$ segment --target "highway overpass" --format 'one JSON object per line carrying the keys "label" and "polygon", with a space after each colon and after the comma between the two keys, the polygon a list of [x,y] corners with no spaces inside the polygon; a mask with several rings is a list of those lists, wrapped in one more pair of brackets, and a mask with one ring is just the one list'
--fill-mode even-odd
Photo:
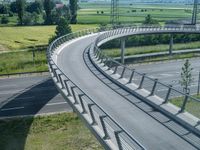
{"label": "highway overpass", "polygon": [[[111,29],[101,32],[97,29],[87,30],[67,35],[60,38],[55,41],[49,46],[47,54],[50,72],[55,83],[59,91],[96,137],[105,149],[148,149],[152,150],[169,149],[185,150],[200,149],[200,136],[199,132],[200,126],[198,118],[184,111],[188,99],[199,101],[194,99],[188,95],[180,92],[185,97],[183,107],[179,108],[167,102],[170,94],[174,89],[163,84],[144,75],[132,70],[128,80],[124,76],[125,72],[128,68],[102,54],[98,47],[102,44],[113,39],[125,37],[130,35],[160,33],[158,34],[169,33],[200,33],[200,29],[196,27],[189,28],[183,27],[127,27],[118,29]],[[155,91],[158,83],[167,88],[168,88],[165,99],[156,95],[159,90]],[[146,79],[153,81],[150,91],[144,88]],[[134,74],[141,76],[140,80],[134,81]],[[123,68],[120,74],[117,72],[119,68]]]}

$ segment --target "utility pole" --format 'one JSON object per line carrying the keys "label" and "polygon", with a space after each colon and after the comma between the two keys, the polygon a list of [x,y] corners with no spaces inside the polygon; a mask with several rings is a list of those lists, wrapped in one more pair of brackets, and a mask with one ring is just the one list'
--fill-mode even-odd
{"label": "utility pole", "polygon": [[119,23],[119,0],[111,0],[111,14],[110,21],[112,25],[115,25]]}
{"label": "utility pole", "polygon": [[192,22],[191,23],[192,25],[196,25],[197,21],[198,5],[198,0],[194,0],[193,12],[192,17]]}

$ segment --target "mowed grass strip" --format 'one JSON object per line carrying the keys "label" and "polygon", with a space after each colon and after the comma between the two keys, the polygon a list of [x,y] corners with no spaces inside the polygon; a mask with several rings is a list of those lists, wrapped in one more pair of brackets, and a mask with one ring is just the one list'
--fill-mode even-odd
{"label": "mowed grass strip", "polygon": [[19,119],[7,120],[0,120],[0,149],[5,150],[45,150],[101,150],[103,149],[96,139],[90,132],[83,124],[79,118],[73,113],[65,113],[61,114],[47,116],[43,116],[32,118],[33,117]]}
{"label": "mowed grass strip", "polygon": [[[126,48],[125,55],[127,56],[139,54],[144,54],[148,53],[159,52],[168,51],[169,49],[169,45],[165,44],[157,44],[159,45],[146,46],[142,46],[130,47]],[[191,42],[189,43],[184,43],[178,44],[174,44],[173,49],[176,50],[193,49],[200,48],[200,42]],[[107,55],[111,57],[119,57],[121,54],[120,48],[115,48],[111,49],[103,49],[103,52]]]}
{"label": "mowed grass strip", "polygon": [[[54,35],[56,26],[28,26],[24,27],[0,27],[0,45],[4,45],[1,47],[5,47],[7,51],[8,50],[11,50],[24,49],[36,46],[48,45],[49,38],[53,35]],[[78,25],[71,25],[73,33],[79,30],[83,30],[84,29],[97,27],[97,25],[96,24],[84,25],[76,24]],[[0,47],[0,50],[6,50],[4,49]]]}
{"label": "mowed grass strip", "polygon": [[[185,108],[185,112],[186,111],[190,113],[199,118],[200,118],[200,102],[198,102],[189,98]],[[183,104],[184,98],[185,97],[177,97],[179,98],[174,98],[170,100],[171,103],[181,108]],[[200,95],[197,96],[196,94],[194,97],[200,100]]]}

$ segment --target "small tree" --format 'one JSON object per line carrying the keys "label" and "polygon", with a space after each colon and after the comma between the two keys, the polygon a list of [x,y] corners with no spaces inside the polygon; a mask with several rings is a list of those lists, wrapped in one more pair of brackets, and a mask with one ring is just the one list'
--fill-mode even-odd
{"label": "small tree", "polygon": [[61,17],[56,28],[55,35],[53,36],[49,39],[49,43],[50,43],[54,40],[64,35],[68,34],[72,32],[71,30],[71,26],[69,24],[68,20],[62,17],[62,19]]}
{"label": "small tree", "polygon": [[145,18],[145,22],[144,20],[143,24],[159,24],[157,20],[154,20],[150,14],[148,14]]}
{"label": "small tree", "polygon": [[188,93],[190,89],[189,88],[189,87],[191,84],[193,80],[192,76],[192,72],[193,68],[192,68],[190,63],[188,59],[187,59],[182,68],[181,76],[181,80],[179,81],[185,92]]}

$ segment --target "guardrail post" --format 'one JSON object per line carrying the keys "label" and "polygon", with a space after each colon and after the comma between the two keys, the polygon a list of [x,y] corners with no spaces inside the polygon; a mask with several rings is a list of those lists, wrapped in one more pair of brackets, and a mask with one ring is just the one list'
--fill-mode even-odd
{"label": "guardrail post", "polygon": [[71,88],[72,94],[75,101],[74,104],[78,104],[78,103],[75,92],[74,93],[74,88],[77,88],[74,86],[72,87]]}
{"label": "guardrail post", "polygon": [[104,65],[105,67],[108,61],[108,59],[107,56],[104,62]]}
{"label": "guardrail post", "polygon": [[169,88],[164,102],[162,103],[167,103],[169,101],[169,97],[171,93],[172,87],[172,85],[169,85]]}
{"label": "guardrail post", "polygon": [[121,38],[121,63],[124,64],[125,63],[124,59],[125,53],[125,38]]}
{"label": "guardrail post", "polygon": [[187,104],[188,98],[188,94],[190,93],[186,93],[183,104],[180,111],[178,112],[180,113],[184,112],[186,104]]}
{"label": "guardrail post", "polygon": [[58,76],[56,72],[57,69],[55,68],[53,70],[55,78],[56,76],[57,82],[59,82]]}
{"label": "guardrail post", "polygon": [[113,74],[116,74],[118,69],[118,66],[116,66],[114,71]]}
{"label": "guardrail post", "polygon": [[132,83],[133,78],[135,73],[135,68],[132,72],[128,83]]}
{"label": "guardrail post", "polygon": [[78,96],[83,110],[82,113],[83,114],[87,113],[86,112],[85,105],[84,107],[82,96],[83,98],[84,94],[79,94]]}
{"label": "guardrail post", "polygon": [[114,134],[119,148],[119,150],[123,149],[121,145],[120,139],[119,138],[119,134],[123,131],[114,131]]}
{"label": "guardrail post", "polygon": [[69,87],[67,83],[67,81],[70,81],[68,80],[64,80],[65,87],[67,91],[69,97],[70,95],[71,97],[71,91],[70,93]]}
{"label": "guardrail post", "polygon": [[158,79],[155,79],[155,81],[151,92],[149,96],[153,96],[155,92],[156,87],[158,82]]}
{"label": "guardrail post", "polygon": [[108,66],[108,70],[110,70],[112,66],[113,63],[111,59],[110,62]]}
{"label": "guardrail post", "polygon": [[139,89],[141,89],[142,88],[145,77],[146,74],[143,74],[142,77],[140,84],[138,88]]}
{"label": "guardrail post", "polygon": [[124,67],[122,71],[121,77],[119,78],[123,78],[124,76],[124,72],[125,74],[126,67]]}
{"label": "guardrail post", "polygon": [[91,125],[96,125],[97,124],[92,110],[92,106],[94,106],[94,104],[88,104],[89,111],[91,116],[92,121]]}
{"label": "guardrail post", "polygon": [[107,117],[105,116],[100,116],[99,119],[100,117],[100,121],[103,129],[104,135],[103,139],[105,140],[109,139],[109,136],[105,126],[104,120],[103,119]]}
{"label": "guardrail post", "polygon": [[62,87],[61,87],[63,90],[64,86],[61,76],[62,76],[62,74],[58,74],[59,79]]}

